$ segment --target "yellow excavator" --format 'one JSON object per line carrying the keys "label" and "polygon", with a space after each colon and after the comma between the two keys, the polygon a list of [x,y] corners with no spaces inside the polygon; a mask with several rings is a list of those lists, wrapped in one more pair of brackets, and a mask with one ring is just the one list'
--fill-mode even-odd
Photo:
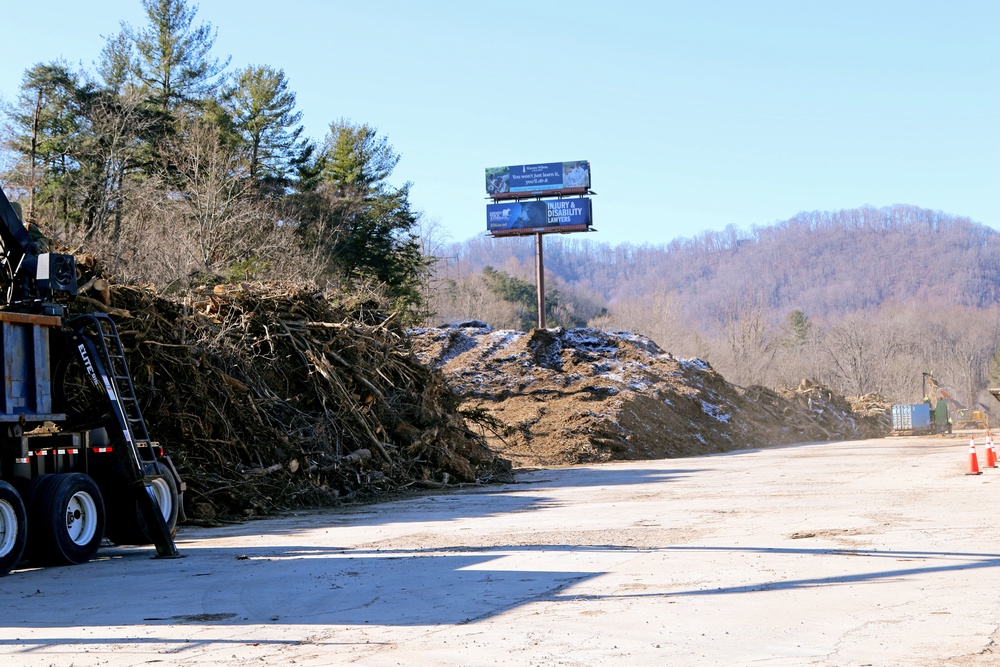
{"label": "yellow excavator", "polygon": [[[925,401],[930,399],[933,405],[935,400],[944,400],[947,404],[952,428],[956,430],[984,430],[989,429],[988,416],[985,410],[969,408],[958,401],[947,391],[941,388],[931,373],[923,373]],[[1000,387],[996,390],[1000,393]]]}

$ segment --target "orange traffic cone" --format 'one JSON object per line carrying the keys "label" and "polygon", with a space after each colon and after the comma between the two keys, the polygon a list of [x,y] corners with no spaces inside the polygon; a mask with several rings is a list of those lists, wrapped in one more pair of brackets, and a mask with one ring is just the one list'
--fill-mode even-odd
{"label": "orange traffic cone", "polygon": [[997,468],[997,456],[992,438],[989,434],[987,435],[986,450],[987,458],[985,467],[992,468]]}
{"label": "orange traffic cone", "polygon": [[970,437],[970,446],[969,455],[970,457],[969,470],[965,475],[977,475],[982,474],[979,467],[976,451],[974,437]]}

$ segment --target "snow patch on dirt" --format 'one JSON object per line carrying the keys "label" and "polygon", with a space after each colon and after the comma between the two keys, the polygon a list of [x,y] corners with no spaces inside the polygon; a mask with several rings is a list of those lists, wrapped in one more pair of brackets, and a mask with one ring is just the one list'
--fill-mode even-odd
{"label": "snow patch on dirt", "polygon": [[721,407],[705,401],[702,401],[701,407],[703,412],[710,417],[724,423],[728,422],[731,416]]}

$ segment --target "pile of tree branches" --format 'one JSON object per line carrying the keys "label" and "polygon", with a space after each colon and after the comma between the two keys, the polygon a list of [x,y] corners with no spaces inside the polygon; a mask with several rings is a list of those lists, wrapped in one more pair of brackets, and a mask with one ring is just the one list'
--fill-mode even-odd
{"label": "pile of tree branches", "polygon": [[185,500],[190,518],[208,520],[218,516],[247,516],[295,506],[319,505],[339,499],[361,498],[408,487],[496,481],[510,478],[510,464],[489,452],[481,435],[469,428],[441,374],[414,360],[404,333],[373,301],[342,305],[324,295],[289,284],[255,282],[205,288],[177,298],[164,298],[147,289],[112,284],[109,305],[88,297],[78,299],[73,309],[101,308],[115,315],[150,433],[167,448],[189,486]]}

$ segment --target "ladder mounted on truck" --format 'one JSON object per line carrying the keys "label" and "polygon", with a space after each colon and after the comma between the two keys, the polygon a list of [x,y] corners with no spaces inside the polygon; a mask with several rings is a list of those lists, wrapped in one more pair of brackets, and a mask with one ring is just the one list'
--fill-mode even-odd
{"label": "ladder mounted on truck", "polygon": [[117,329],[112,319],[104,313],[92,313],[75,317],[65,322],[73,331],[71,340],[82,362],[90,382],[108,399],[117,428],[108,427],[109,435],[114,430],[119,446],[113,447],[123,468],[130,493],[136,502],[147,525],[159,558],[180,558],[169,528],[150,489],[149,477],[157,473],[157,458],[142,415]]}

